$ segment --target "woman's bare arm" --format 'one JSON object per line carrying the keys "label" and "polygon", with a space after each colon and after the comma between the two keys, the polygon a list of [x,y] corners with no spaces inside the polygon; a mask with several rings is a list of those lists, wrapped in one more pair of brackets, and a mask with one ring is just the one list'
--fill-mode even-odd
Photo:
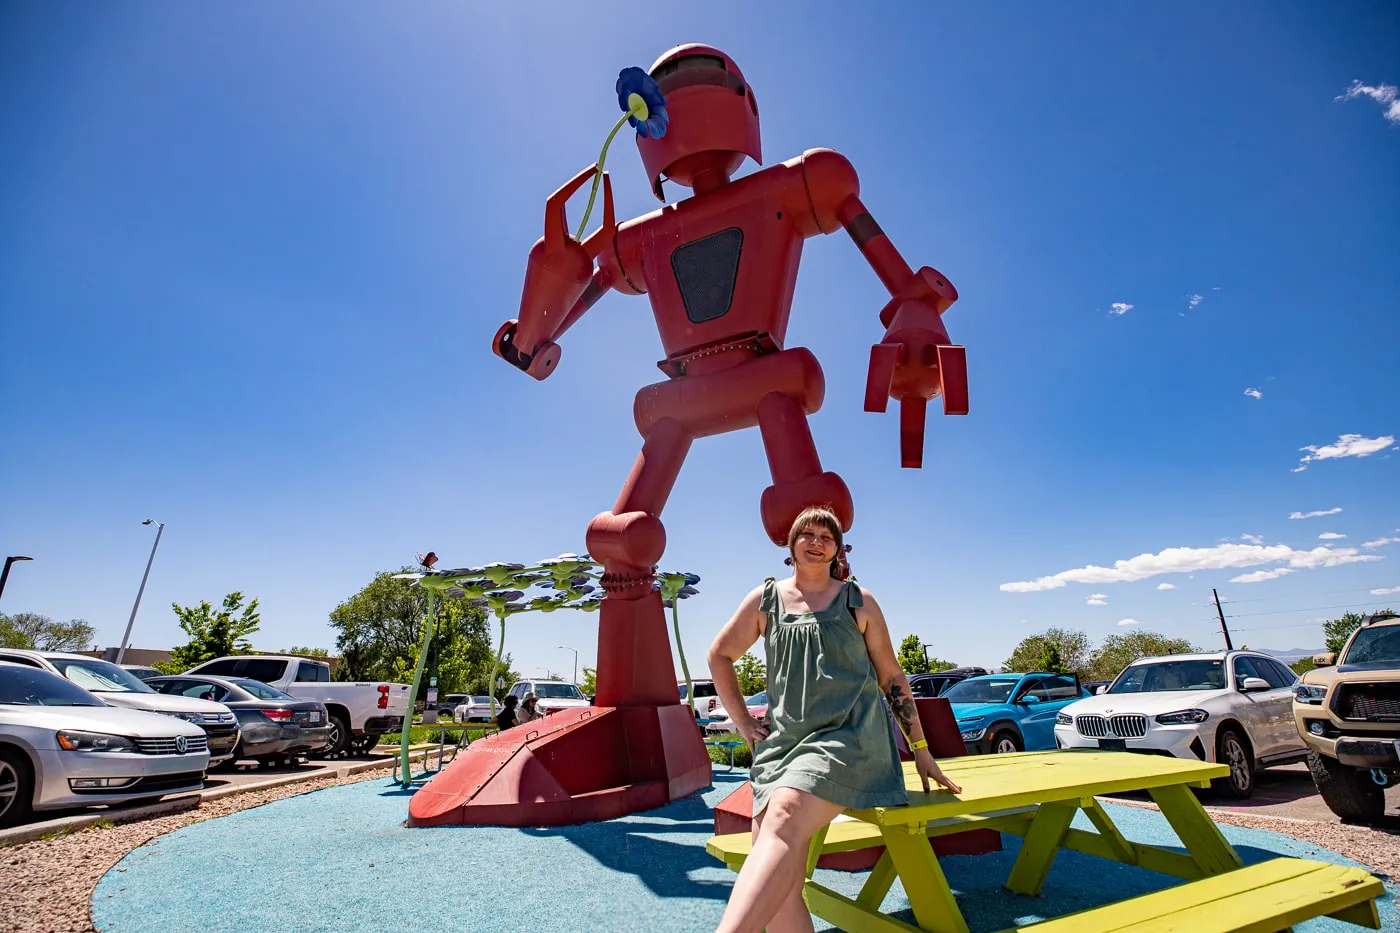
{"label": "woman's bare arm", "polygon": [[707,654],[708,665],[718,696],[738,729],[753,746],[767,734],[749,714],[733,665],[760,637],[765,616],[759,608],[763,593],[763,587],[757,587],[747,595],[729,621],[725,624],[712,643]]}

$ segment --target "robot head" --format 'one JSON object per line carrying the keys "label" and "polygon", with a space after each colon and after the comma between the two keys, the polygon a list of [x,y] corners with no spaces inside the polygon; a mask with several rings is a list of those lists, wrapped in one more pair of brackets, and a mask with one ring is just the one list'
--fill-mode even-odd
{"label": "robot head", "polygon": [[640,154],[657,198],[664,201],[661,185],[662,178],[692,188],[699,177],[718,174],[733,175],[747,155],[762,165],[758,110],[755,95],[735,62],[723,52],[700,43],[675,47],[660,56],[648,71],[665,97],[671,125],[661,139],[636,138]]}

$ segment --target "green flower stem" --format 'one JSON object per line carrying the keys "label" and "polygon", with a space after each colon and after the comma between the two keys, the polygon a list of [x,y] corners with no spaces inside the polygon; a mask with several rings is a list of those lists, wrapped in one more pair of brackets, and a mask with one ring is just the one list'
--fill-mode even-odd
{"label": "green flower stem", "polygon": [[575,237],[576,240],[581,240],[592,209],[602,176],[604,163],[608,149],[614,137],[633,114],[630,110],[617,123],[608,136],[602,148],[598,162],[598,168],[593,181],[587,206]]}
{"label": "green flower stem", "polygon": [[498,647],[494,660],[491,677],[488,686],[488,695],[490,697],[493,720],[497,714],[496,702],[494,694],[497,675],[500,668],[503,652],[506,618],[507,614],[503,606],[496,613],[499,619],[500,631]]}
{"label": "green flower stem", "polygon": [[435,589],[429,589],[429,606],[423,629],[423,638],[414,673],[413,686],[409,699],[401,735],[400,762],[400,782],[405,788],[411,785],[409,753],[411,726],[415,701],[424,671],[427,656],[435,634],[437,602],[437,593]]}
{"label": "green flower stem", "polygon": [[686,684],[686,702],[693,708],[693,686],[682,643],[678,617],[678,598],[673,596],[671,608],[677,647]]}

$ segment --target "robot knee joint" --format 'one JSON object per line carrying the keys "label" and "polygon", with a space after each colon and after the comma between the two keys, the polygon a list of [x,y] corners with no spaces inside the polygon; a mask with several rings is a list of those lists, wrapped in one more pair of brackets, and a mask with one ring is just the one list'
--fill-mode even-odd
{"label": "robot knee joint", "polygon": [[605,564],[623,564],[637,568],[650,568],[658,562],[665,548],[665,533],[663,525],[657,517],[645,512],[638,511],[619,514],[604,512],[594,518],[588,528],[586,539],[589,555]]}
{"label": "robot knee joint", "polygon": [[853,503],[848,487],[838,474],[825,472],[796,481],[776,484],[767,488],[762,495],[761,512],[766,532],[774,543],[784,547],[793,521],[806,508],[815,506],[831,508],[845,532],[852,526],[854,514]]}

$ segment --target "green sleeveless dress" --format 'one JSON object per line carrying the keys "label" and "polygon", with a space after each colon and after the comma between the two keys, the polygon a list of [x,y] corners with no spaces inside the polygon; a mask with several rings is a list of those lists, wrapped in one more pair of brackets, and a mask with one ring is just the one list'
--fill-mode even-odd
{"label": "green sleeveless dress", "polygon": [[884,705],[877,678],[853,610],[863,604],[859,586],[849,580],[826,609],[819,612],[786,613],[774,578],[767,578],[760,608],[768,615],[765,636],[769,708],[772,725],[768,736],[757,744],[751,770],[755,814],[762,812],[775,788],[790,787],[851,809],[905,805],[908,801],[893,729]]}

